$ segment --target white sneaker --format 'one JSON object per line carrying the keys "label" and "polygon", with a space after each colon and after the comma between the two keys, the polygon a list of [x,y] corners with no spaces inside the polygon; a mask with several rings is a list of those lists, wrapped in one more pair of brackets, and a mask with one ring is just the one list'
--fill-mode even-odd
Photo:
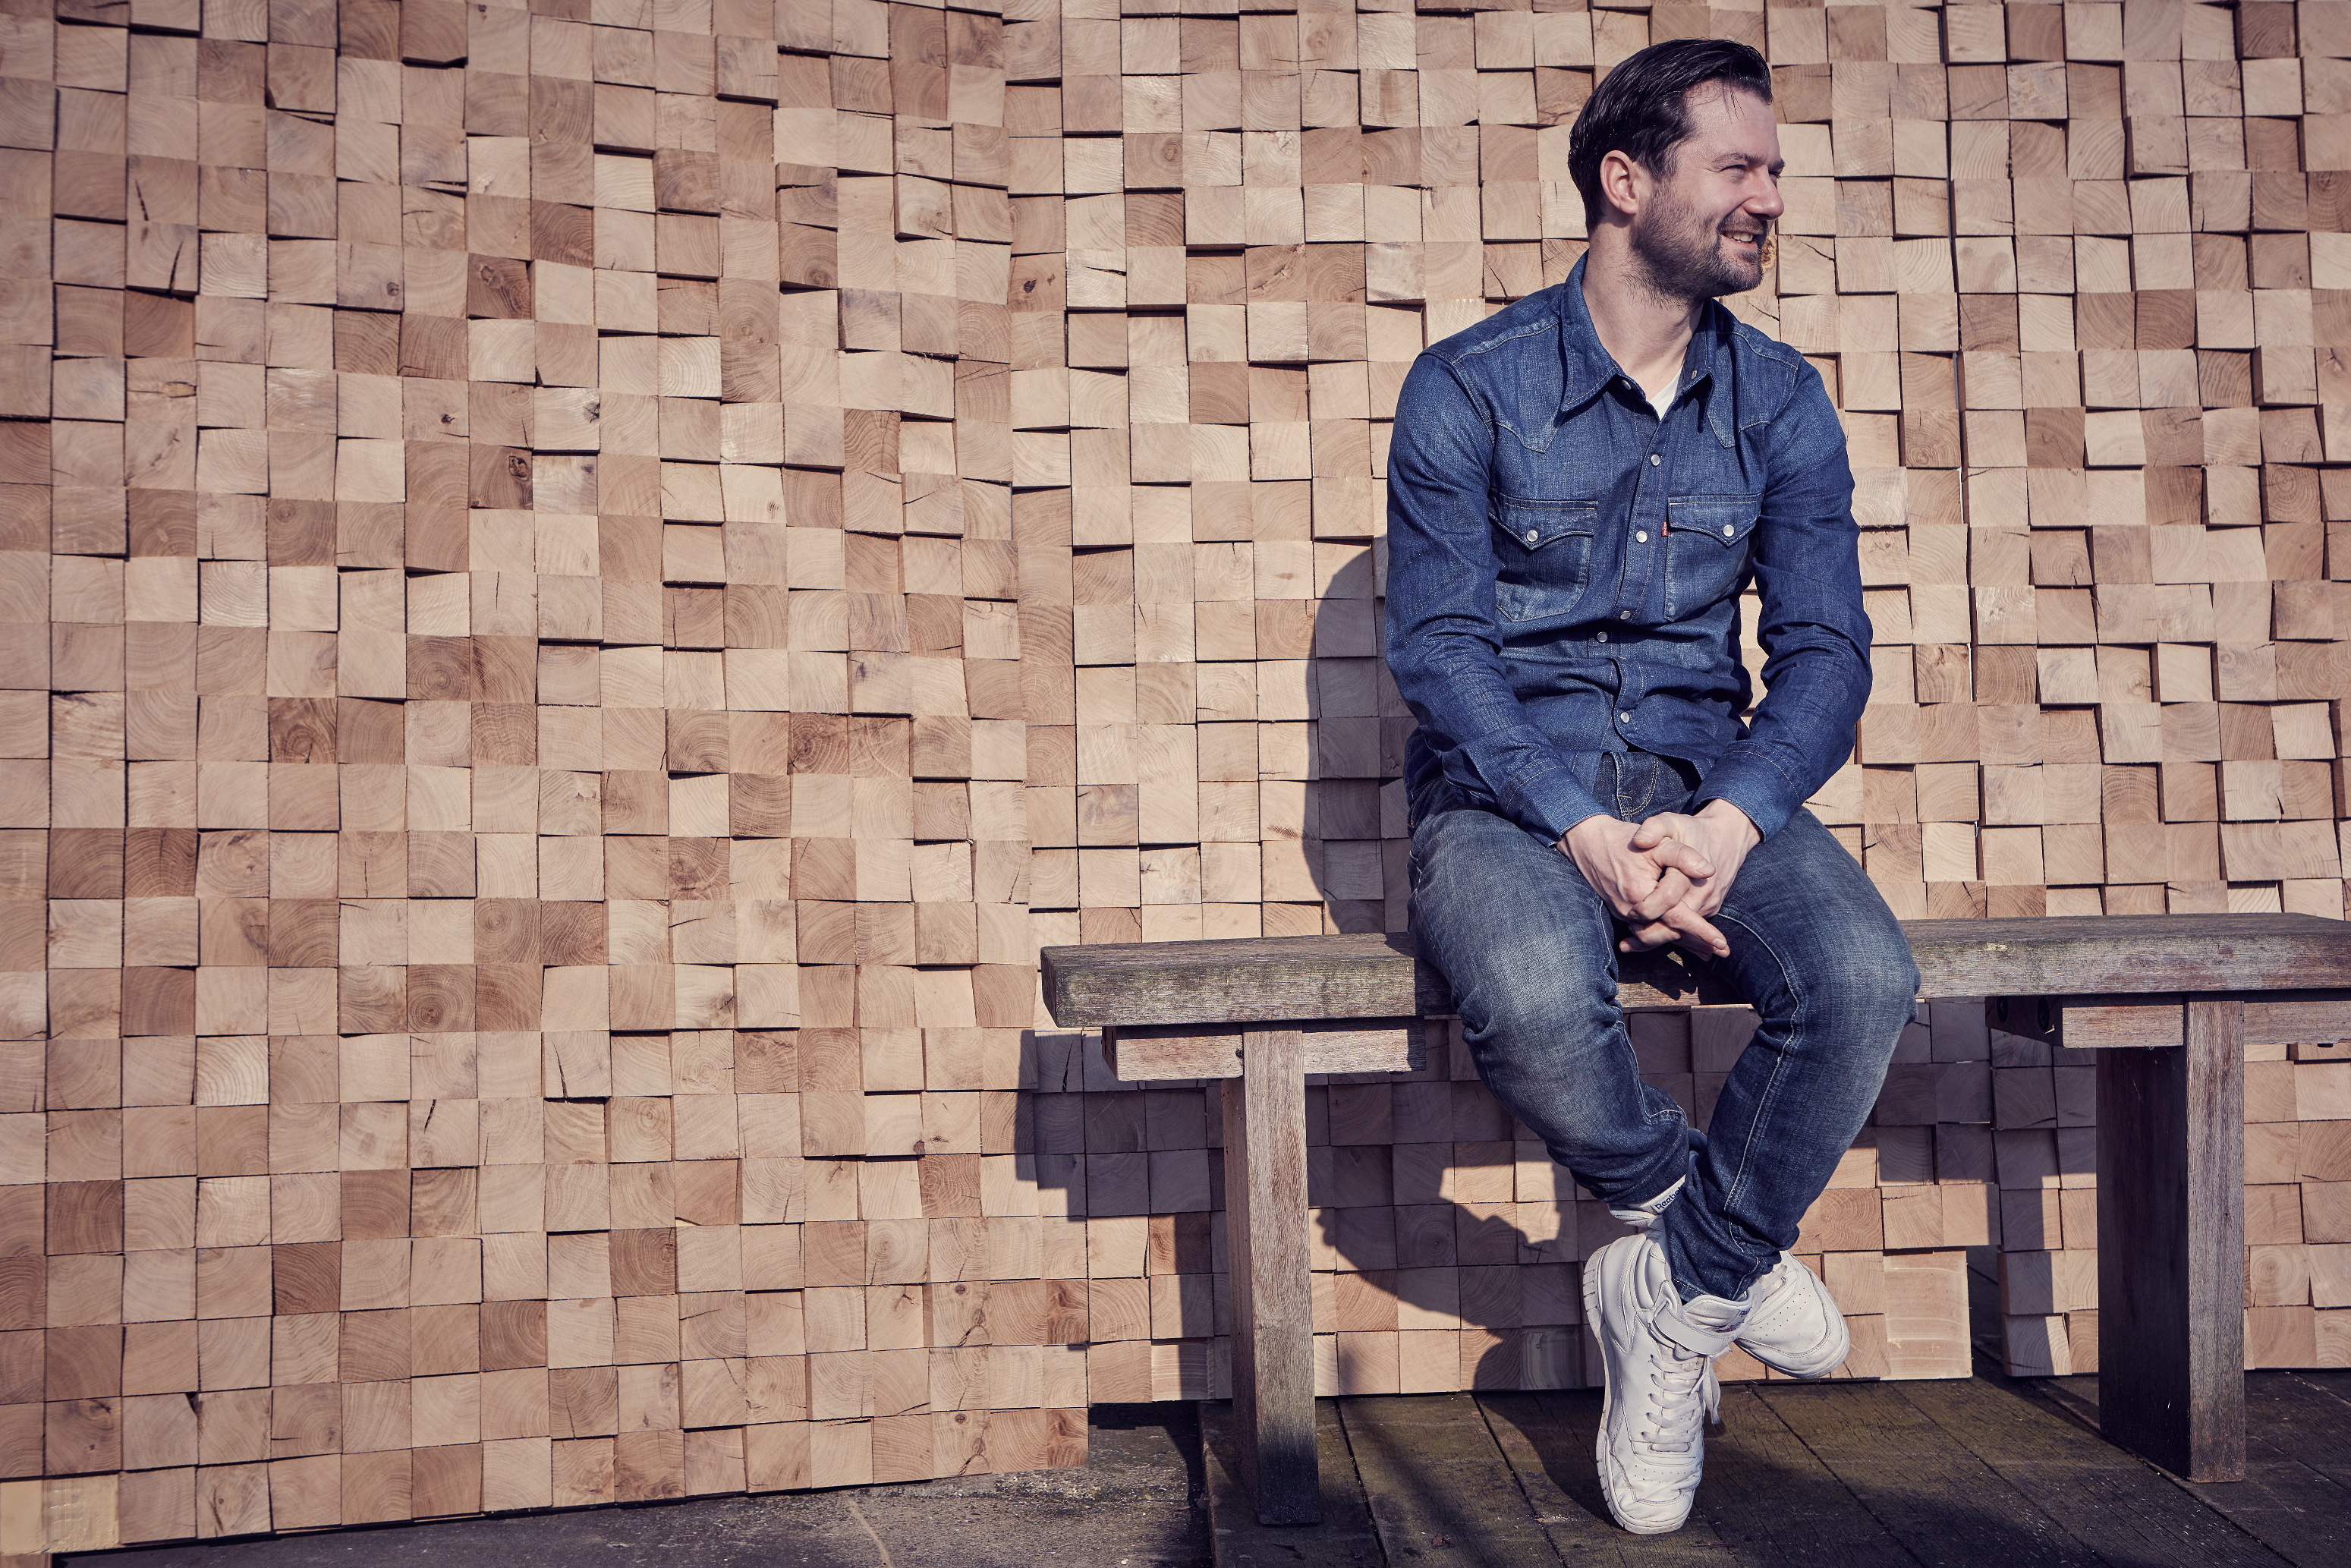
{"label": "white sneaker", "polygon": [[[1822,1280],[1792,1254],[1782,1252],[1773,1269],[1750,1289],[1749,1315],[1734,1343],[1772,1369],[1807,1380],[1824,1376],[1844,1364],[1850,1353],[1850,1333],[1844,1316]],[[1641,1233],[1650,1232],[1684,1186],[1681,1178],[1645,1203],[1610,1210],[1613,1217]]]}
{"label": "white sneaker", "polygon": [[1823,1281],[1792,1254],[1782,1253],[1776,1266],[1750,1289],[1749,1314],[1735,1342],[1739,1348],[1773,1369],[1798,1378],[1823,1377],[1844,1364],[1851,1352],[1850,1333],[1844,1318]]}
{"label": "white sneaker", "polygon": [[1746,1317],[1746,1306],[1709,1296],[1681,1302],[1662,1249],[1650,1235],[1637,1234],[1611,1242],[1584,1261],[1583,1297],[1587,1319],[1604,1358],[1604,1402],[1595,1456],[1604,1493],[1618,1522],[1632,1533],[1665,1533],[1679,1529],[1687,1517],[1702,1471],[1704,1427],[1719,1404],[1712,1361],[1729,1346]]}

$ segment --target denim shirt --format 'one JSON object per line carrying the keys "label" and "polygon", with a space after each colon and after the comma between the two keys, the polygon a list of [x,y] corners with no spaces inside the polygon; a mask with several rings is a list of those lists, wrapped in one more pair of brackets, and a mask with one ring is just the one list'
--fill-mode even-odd
{"label": "denim shirt", "polygon": [[[1870,626],[1864,611],[1845,440],[1819,374],[1798,354],[1708,303],[1687,350],[1678,393],[1662,419],[1601,342],[1585,306],[1581,261],[1568,278],[1423,351],[1399,392],[1390,457],[1385,659],[1417,726],[1407,747],[1405,775],[1414,821],[1453,803],[1493,809],[1551,841],[1589,816],[1615,814],[1593,795],[1602,756],[1635,749],[1687,760],[1703,779],[1688,810],[1719,798],[1740,807],[1767,839],[1844,762],[1871,686]],[[1759,591],[1765,698],[1744,724],[1752,687],[1740,658],[1738,594],[1750,576]]]}

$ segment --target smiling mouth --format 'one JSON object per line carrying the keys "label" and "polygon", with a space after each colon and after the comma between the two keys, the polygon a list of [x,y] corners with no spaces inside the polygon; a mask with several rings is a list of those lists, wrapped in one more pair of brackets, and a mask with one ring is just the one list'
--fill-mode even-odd
{"label": "smiling mouth", "polygon": [[1724,237],[1740,248],[1752,247],[1752,257],[1765,267],[1770,266],[1775,257],[1776,247],[1771,231],[1767,228],[1755,231],[1722,231]]}

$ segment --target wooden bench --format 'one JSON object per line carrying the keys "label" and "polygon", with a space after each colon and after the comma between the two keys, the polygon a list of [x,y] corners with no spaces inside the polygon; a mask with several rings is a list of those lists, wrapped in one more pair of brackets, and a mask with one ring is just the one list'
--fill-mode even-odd
{"label": "wooden bench", "polygon": [[[1992,1027],[2068,1047],[2102,1049],[2097,1072],[2101,1418],[2105,1435],[2191,1481],[2241,1479],[2244,1469],[2242,1357],[2243,1051],[2247,1043],[2298,1043],[2351,1038],[2351,925],[2304,915],[1906,921],[1928,997],[1984,997]],[[1040,956],[1047,1007],[1062,1028],[1100,1027],[1115,1073],[1127,1080],[1222,1079],[1235,1432],[1264,1523],[1311,1522],[1319,1519],[1304,1103],[1306,1074],[1410,1070],[1424,1063],[1420,1020],[1451,1014],[1447,985],[1401,936],[1363,935],[1044,948]],[[1619,999],[1628,1010],[1742,1001],[1675,951],[1623,961]]]}

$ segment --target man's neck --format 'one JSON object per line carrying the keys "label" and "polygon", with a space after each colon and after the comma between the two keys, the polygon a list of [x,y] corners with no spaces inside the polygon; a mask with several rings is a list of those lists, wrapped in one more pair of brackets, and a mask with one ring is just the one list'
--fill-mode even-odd
{"label": "man's neck", "polygon": [[1654,287],[1622,233],[1612,229],[1594,236],[1586,258],[1583,286],[1587,310],[1600,340],[1618,364],[1656,402],[1675,391],[1690,340],[1707,301],[1667,296]]}

